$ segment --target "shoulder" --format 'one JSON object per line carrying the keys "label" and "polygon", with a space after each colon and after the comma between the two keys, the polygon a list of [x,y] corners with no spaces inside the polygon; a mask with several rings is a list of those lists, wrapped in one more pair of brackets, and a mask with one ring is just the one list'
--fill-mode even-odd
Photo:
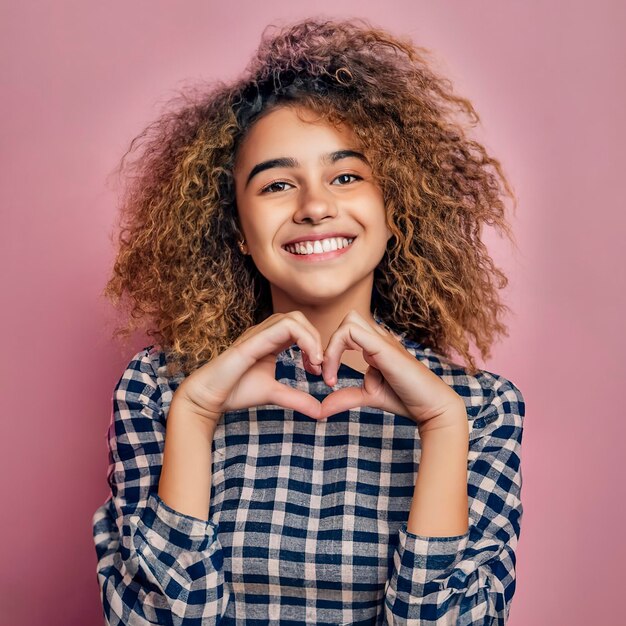
{"label": "shoulder", "polygon": [[133,393],[154,399],[158,397],[164,401],[168,401],[176,388],[184,378],[183,373],[172,377],[167,372],[166,354],[159,346],[154,344],[143,347],[131,357],[115,387],[116,392],[122,391],[126,393]]}

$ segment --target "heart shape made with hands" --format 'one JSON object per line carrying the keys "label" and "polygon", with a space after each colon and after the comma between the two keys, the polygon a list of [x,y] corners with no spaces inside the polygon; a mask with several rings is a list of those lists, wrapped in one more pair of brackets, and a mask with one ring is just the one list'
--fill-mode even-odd
{"label": "heart shape made with hands", "polygon": [[[396,335],[379,325],[374,326],[352,311],[333,334],[325,351],[321,365],[313,365],[305,352],[301,351],[304,369],[312,375],[322,376],[326,384],[331,388],[337,384],[337,376],[343,352],[350,350],[359,350],[368,366],[361,386],[351,386],[332,391],[320,402],[312,403],[310,393],[279,383],[284,390],[282,394],[287,406],[302,412],[315,419],[324,420],[333,415],[356,407],[367,406],[404,416],[416,422],[419,426],[434,417],[444,414],[458,420],[459,411],[464,411],[464,401],[454,390],[404,347]],[[301,410],[298,406],[319,407],[318,415],[311,415],[309,410]]]}
{"label": "heart shape made with hands", "polygon": [[[387,411],[406,415],[406,410],[403,404],[397,396],[388,386],[381,371],[367,362],[363,353],[363,359],[367,363],[364,371],[341,360],[335,364],[335,374],[331,373],[328,354],[324,353],[324,360],[321,366],[317,366],[311,363],[306,353],[298,349],[301,361],[301,367],[311,375],[322,378],[331,391],[319,402],[319,416],[310,416],[324,422],[331,416],[350,409],[366,406],[382,408]],[[339,370],[342,366],[360,374],[362,378],[361,384],[344,387],[337,389]],[[345,348],[340,356],[340,358],[344,352],[355,348]],[[305,391],[298,390],[300,392],[309,394]]]}

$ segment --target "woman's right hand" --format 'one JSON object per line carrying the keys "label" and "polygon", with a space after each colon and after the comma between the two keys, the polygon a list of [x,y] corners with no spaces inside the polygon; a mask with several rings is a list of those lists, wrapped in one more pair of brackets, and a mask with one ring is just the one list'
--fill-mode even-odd
{"label": "woman's right hand", "polygon": [[229,411],[261,405],[272,404],[296,410],[315,419],[320,419],[322,404],[311,395],[278,382],[275,378],[276,356],[287,347],[295,343],[301,348],[305,369],[313,375],[321,375],[321,364],[324,357],[320,334],[301,311],[292,311],[287,313],[275,313],[260,323],[247,329],[233,343],[229,348],[191,373],[176,390],[172,401],[181,401],[209,422],[215,427],[222,413]]}

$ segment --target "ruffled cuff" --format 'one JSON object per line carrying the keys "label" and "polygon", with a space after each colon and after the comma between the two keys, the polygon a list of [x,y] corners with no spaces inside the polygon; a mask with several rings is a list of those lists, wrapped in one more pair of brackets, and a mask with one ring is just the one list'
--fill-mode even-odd
{"label": "ruffled cuff", "polygon": [[433,537],[418,535],[407,531],[407,522],[399,528],[399,541],[394,556],[394,571],[389,585],[399,597],[403,594],[419,598],[443,588],[444,580],[455,568],[462,559],[469,540],[469,529],[465,534],[447,537]]}

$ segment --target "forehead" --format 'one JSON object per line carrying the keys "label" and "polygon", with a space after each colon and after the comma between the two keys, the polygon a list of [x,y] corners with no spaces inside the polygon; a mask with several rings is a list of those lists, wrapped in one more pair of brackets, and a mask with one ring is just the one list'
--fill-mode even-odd
{"label": "forehead", "polygon": [[255,160],[263,158],[300,155],[303,159],[308,154],[317,158],[319,153],[346,147],[356,148],[358,143],[352,129],[346,123],[332,124],[315,112],[301,107],[289,106],[281,106],[266,113],[255,122],[243,140],[237,153],[236,163],[241,166]]}

